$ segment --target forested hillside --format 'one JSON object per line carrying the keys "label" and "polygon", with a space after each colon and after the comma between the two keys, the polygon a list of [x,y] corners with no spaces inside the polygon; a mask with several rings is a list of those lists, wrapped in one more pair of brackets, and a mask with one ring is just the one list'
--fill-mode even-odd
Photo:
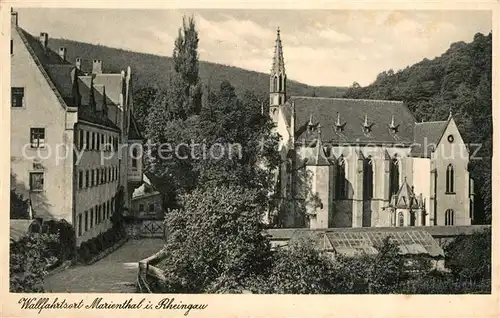
{"label": "forested hillside", "polygon": [[[61,39],[49,39],[49,47],[56,52],[62,47],[67,47],[67,59],[73,63],[77,57],[83,58],[83,69],[89,69],[93,59],[102,59],[104,71],[118,72],[127,66],[131,67],[133,72],[135,89],[164,87],[173,71],[173,62],[171,57],[134,52],[98,45]],[[267,96],[269,88],[269,74],[261,73],[230,66],[200,61],[199,66],[199,75],[202,83],[218,88],[223,81],[228,81],[235,87],[237,95],[241,96],[246,91],[252,91],[258,96]],[[348,89],[344,87],[328,87],[324,86],[316,88],[312,86],[289,80],[287,88],[290,95],[306,96],[339,97]],[[269,68],[271,61],[271,55],[269,61]]]}
{"label": "forested hillside", "polygon": [[418,121],[446,120],[451,110],[466,143],[470,143],[471,156],[477,148],[477,144],[481,144],[481,149],[477,155],[483,159],[472,159],[470,169],[476,185],[475,190],[481,200],[477,200],[476,211],[479,222],[484,216],[487,220],[491,214],[491,167],[492,145],[492,110],[491,93],[492,71],[492,34],[485,35],[478,33],[470,43],[461,42],[453,43],[445,53],[432,60],[425,59],[417,64],[398,71],[389,70],[378,75],[377,79],[369,86],[361,87],[355,83],[346,93],[344,97],[353,98],[401,100],[406,102]]}

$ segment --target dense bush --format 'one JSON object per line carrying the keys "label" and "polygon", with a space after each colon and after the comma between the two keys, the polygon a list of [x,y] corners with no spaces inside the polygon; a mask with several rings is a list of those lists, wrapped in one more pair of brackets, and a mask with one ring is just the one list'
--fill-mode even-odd
{"label": "dense bush", "polygon": [[57,235],[51,234],[46,234],[32,233],[21,237],[19,241],[10,243],[10,264],[9,268],[10,274],[10,292],[43,292],[44,277],[49,266],[57,262],[57,258],[53,256],[53,252],[51,246],[58,243],[58,239]]}
{"label": "dense bush", "polygon": [[48,234],[56,234],[59,240],[50,244],[50,249],[54,256],[58,258],[59,262],[64,262],[64,261],[73,259],[76,255],[76,239],[75,230],[73,226],[65,220],[61,219],[62,220],[48,220],[43,222],[42,231]]}
{"label": "dense bush", "polygon": [[85,263],[90,261],[100,253],[105,250],[111,247],[126,236],[125,229],[122,227],[114,226],[105,232],[99,234],[95,237],[81,244],[78,250],[78,256],[80,260]]}
{"label": "dense bush", "polygon": [[445,246],[446,262],[446,266],[451,270],[453,275],[456,279],[477,281],[491,278],[491,228],[478,232],[471,235],[463,235],[456,238]]}

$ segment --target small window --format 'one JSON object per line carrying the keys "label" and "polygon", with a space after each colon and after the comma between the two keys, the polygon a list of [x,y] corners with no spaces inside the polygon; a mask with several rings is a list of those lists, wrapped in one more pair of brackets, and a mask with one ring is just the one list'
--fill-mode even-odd
{"label": "small window", "polygon": [[92,131],[91,138],[91,150],[95,150],[96,148],[96,134],[93,132]]}
{"label": "small window", "polygon": [[85,211],[84,214],[84,230],[87,231],[88,231],[88,227],[89,229],[88,224],[89,218],[88,211]]}
{"label": "small window", "polygon": [[96,133],[96,150],[99,151],[100,149],[100,134],[98,133]]}
{"label": "small window", "polygon": [[30,175],[30,190],[33,191],[43,191],[44,180],[44,176],[43,172],[31,172]]}
{"label": "small window", "polygon": [[85,188],[88,188],[89,186],[89,170],[86,170],[85,175]]}
{"label": "small window", "polygon": [[404,216],[402,212],[399,212],[398,217],[398,221],[399,227],[403,227],[404,225]]}
{"label": "small window", "polygon": [[132,166],[133,168],[137,168],[137,150],[138,149],[134,148],[132,150]]}
{"label": "small window", "polygon": [[450,209],[447,209],[445,213],[445,224],[446,226],[450,226],[454,225],[454,210]]}
{"label": "small window", "polygon": [[30,131],[30,139],[31,147],[34,148],[40,148],[44,147],[45,141],[45,128],[31,128]]}
{"label": "small window", "polygon": [[24,105],[24,88],[22,87],[12,87],[11,90],[11,107],[18,108],[23,107]]}
{"label": "small window", "polygon": [[84,132],[83,130],[79,130],[79,148],[81,149],[85,149],[84,140]]}
{"label": "small window", "polygon": [[78,236],[81,236],[82,234],[82,214],[79,214],[78,217]]}
{"label": "small window", "polygon": [[81,169],[79,172],[78,181],[78,185],[79,189],[82,189],[83,187],[83,172]]}
{"label": "small window", "polygon": [[88,131],[86,131],[85,149],[88,150],[89,150],[90,144],[90,132]]}
{"label": "small window", "polygon": [[100,169],[96,169],[96,185],[99,185],[100,183],[99,184],[100,180]]}
{"label": "small window", "polygon": [[92,188],[95,184],[95,172],[92,168],[91,173],[91,181],[90,185]]}
{"label": "small window", "polygon": [[143,212],[144,210],[144,204],[139,204],[139,212]]}
{"label": "small window", "polygon": [[10,40],[10,54],[13,54],[13,40]]}
{"label": "small window", "polygon": [[149,212],[154,212],[155,208],[154,209],[154,204],[149,204]]}

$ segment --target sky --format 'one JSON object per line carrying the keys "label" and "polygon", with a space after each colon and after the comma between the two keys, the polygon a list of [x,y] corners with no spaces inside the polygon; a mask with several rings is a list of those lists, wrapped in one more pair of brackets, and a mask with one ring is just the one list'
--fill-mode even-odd
{"label": "sky", "polygon": [[431,59],[444,53],[452,43],[459,41],[471,42],[477,31],[487,35],[492,29],[491,11],[436,11],[312,10],[204,10],[72,9],[19,9],[19,25],[31,34],[48,33],[50,38],[61,38],[165,56],[171,56],[175,39],[184,16],[194,16],[199,35],[199,55],[201,60],[239,67],[260,72],[270,72],[277,26],[281,31],[287,78],[315,86],[349,86],[355,81],[364,86],[372,83],[380,72],[391,69],[398,70],[427,58]]}

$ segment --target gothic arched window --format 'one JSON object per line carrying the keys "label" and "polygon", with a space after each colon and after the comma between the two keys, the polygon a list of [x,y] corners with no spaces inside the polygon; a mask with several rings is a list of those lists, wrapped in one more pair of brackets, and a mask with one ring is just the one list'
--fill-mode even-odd
{"label": "gothic arched window", "polygon": [[415,211],[410,211],[410,226],[415,226],[416,222],[416,215]]}
{"label": "gothic arched window", "polygon": [[273,81],[273,92],[276,92],[277,91],[278,83],[277,84],[278,80],[277,76],[274,76]]}
{"label": "gothic arched window", "polygon": [[445,225],[454,225],[454,210],[450,209],[447,209],[445,213]]}
{"label": "gothic arched window", "polygon": [[399,227],[403,227],[404,225],[404,217],[403,212],[399,212],[398,217],[398,225]]}
{"label": "gothic arched window", "polygon": [[372,199],[373,197],[373,161],[371,157],[369,157],[365,160],[364,167],[363,189],[364,191],[364,199]]}
{"label": "gothic arched window", "polygon": [[338,199],[345,199],[347,195],[346,194],[346,173],[345,160],[343,156],[341,156],[338,161],[336,180],[336,184],[337,196]]}
{"label": "gothic arched window", "polygon": [[389,199],[392,195],[396,194],[399,189],[399,161],[397,157],[395,155],[395,158],[391,160],[390,167],[390,188]]}
{"label": "gothic arched window", "polygon": [[446,193],[453,193],[455,192],[454,185],[454,168],[452,164],[449,164],[447,168],[446,175]]}
{"label": "gothic arched window", "polygon": [[281,92],[282,90],[282,78],[281,74],[278,78],[278,91]]}

